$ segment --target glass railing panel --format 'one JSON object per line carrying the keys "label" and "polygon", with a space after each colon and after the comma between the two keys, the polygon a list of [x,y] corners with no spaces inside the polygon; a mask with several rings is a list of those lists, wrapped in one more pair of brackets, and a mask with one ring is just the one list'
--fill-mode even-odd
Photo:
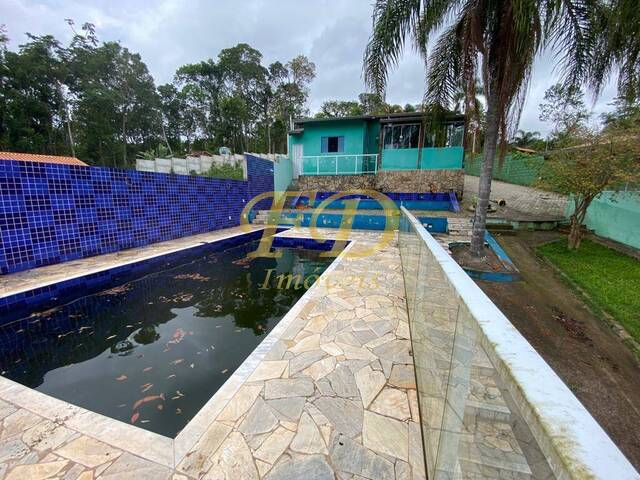
{"label": "glass railing panel", "polygon": [[418,222],[411,219],[403,212],[400,222],[399,245],[402,260],[413,355],[415,368],[426,466],[429,479],[523,478],[532,479],[555,479],[543,454],[524,420],[481,344],[479,326],[422,236],[427,232],[418,233]]}

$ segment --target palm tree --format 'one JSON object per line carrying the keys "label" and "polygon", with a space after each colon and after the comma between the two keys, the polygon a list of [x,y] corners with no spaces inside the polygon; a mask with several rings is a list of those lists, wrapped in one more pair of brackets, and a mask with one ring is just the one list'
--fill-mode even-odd
{"label": "palm tree", "polygon": [[[465,111],[470,112],[474,105],[476,78],[481,78],[487,104],[483,159],[477,204],[472,233],[471,250],[474,256],[480,256],[483,250],[487,208],[490,196],[493,162],[499,145],[504,148],[511,129],[516,128],[524,101],[534,59],[547,46],[558,54],[561,69],[569,82],[584,78],[588,60],[590,33],[592,0],[440,0],[376,0],[373,16],[373,31],[364,55],[364,74],[366,83],[378,92],[383,92],[387,82],[389,68],[398,63],[408,35],[428,66],[425,99],[428,104],[449,106],[461,80],[465,88]],[[429,55],[427,51],[427,42],[435,31],[442,31]]]}
{"label": "palm tree", "polygon": [[594,26],[591,37],[594,47],[593,58],[588,76],[588,80],[592,89],[599,93],[614,71],[618,70],[618,96],[629,104],[640,99],[640,8],[637,0],[612,0],[600,3],[594,13]]}
{"label": "palm tree", "polygon": [[540,132],[536,131],[530,131],[518,130],[517,134],[514,138],[514,142],[516,146],[521,147],[525,147],[540,138]]}

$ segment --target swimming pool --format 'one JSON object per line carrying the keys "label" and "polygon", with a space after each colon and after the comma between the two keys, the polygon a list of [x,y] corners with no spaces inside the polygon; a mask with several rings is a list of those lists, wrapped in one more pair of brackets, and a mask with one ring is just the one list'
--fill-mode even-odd
{"label": "swimming pool", "polygon": [[[167,259],[144,262],[132,273],[89,295],[65,299],[66,303],[54,306],[41,301],[41,307],[23,311],[19,317],[0,326],[0,367],[4,376],[41,392],[118,420],[173,438],[205,404],[298,300],[333,259],[321,255],[311,241],[291,239],[275,241],[274,248],[283,254],[278,258],[251,258],[247,255],[256,249],[255,234],[221,248],[215,244],[193,248]],[[332,245],[326,242],[321,248],[326,249]]]}
{"label": "swimming pool", "polygon": [[[404,193],[388,192],[383,194],[392,201],[398,209],[402,206],[410,210],[455,211],[457,204],[455,200],[455,195],[448,193]],[[382,210],[383,206],[376,200],[364,194],[353,194],[342,196],[324,205],[324,208],[330,210],[338,210],[346,208],[346,201],[357,199],[357,210]],[[302,207],[309,208],[316,208],[326,200],[337,192],[317,192],[313,201],[308,195],[302,195],[292,200],[292,208],[298,208]]]}

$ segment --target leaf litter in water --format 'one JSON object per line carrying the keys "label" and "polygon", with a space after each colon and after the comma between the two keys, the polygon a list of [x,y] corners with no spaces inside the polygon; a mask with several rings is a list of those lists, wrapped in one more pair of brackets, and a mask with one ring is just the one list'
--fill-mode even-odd
{"label": "leaf litter in water", "polygon": [[196,274],[183,274],[177,275],[172,278],[177,279],[187,279],[199,281],[204,282],[208,281],[211,279],[208,277],[206,277],[198,273],[194,273]]}

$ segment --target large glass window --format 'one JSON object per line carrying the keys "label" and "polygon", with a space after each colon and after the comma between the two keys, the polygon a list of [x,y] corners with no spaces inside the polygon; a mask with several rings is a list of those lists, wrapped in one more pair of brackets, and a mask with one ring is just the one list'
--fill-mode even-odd
{"label": "large glass window", "polygon": [[463,146],[464,124],[460,123],[448,123],[446,124],[442,124],[429,128],[425,132],[423,147],[446,147]]}
{"label": "large glass window", "polygon": [[326,137],[321,137],[321,153],[340,153],[344,152],[344,136],[330,136]]}
{"label": "large glass window", "polygon": [[449,147],[458,146],[462,146],[463,144],[464,124],[447,124],[447,137],[445,146]]}
{"label": "large glass window", "polygon": [[418,148],[419,140],[420,124],[409,124],[407,125],[385,125],[383,132],[383,138],[384,140],[383,149],[399,149]]}

